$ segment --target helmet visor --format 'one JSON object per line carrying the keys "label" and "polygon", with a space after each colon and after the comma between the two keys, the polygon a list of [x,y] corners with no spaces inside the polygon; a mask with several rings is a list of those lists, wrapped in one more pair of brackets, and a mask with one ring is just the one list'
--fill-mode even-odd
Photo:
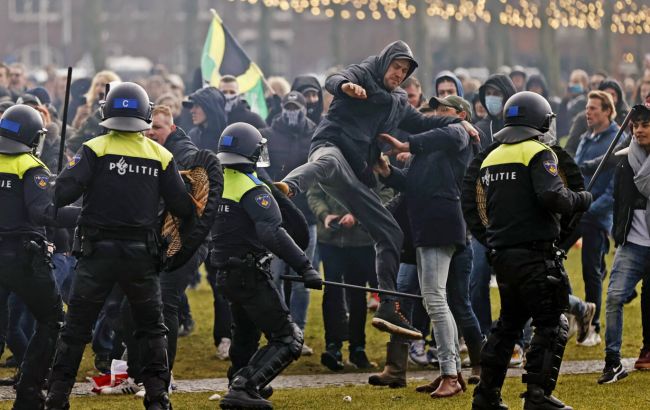
{"label": "helmet visor", "polygon": [[260,168],[265,168],[270,166],[271,165],[270,160],[270,158],[267,145],[267,140],[263,137],[261,143],[262,144],[261,151],[260,149],[260,154],[257,160],[256,166]]}
{"label": "helmet visor", "polygon": [[539,137],[539,141],[549,146],[557,145],[556,117],[554,116],[550,119],[549,130]]}

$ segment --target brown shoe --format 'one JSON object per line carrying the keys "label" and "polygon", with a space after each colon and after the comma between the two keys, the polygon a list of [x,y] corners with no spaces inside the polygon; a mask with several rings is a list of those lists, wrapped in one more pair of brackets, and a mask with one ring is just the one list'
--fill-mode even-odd
{"label": "brown shoe", "polygon": [[431,382],[427,384],[416,387],[416,392],[423,393],[432,393],[437,390],[442,380],[442,376],[439,376]]}
{"label": "brown shoe", "polygon": [[451,397],[458,394],[462,392],[463,390],[456,375],[452,376],[447,375],[443,376],[440,384],[437,390],[429,395],[433,398],[442,398]]}
{"label": "brown shoe", "polygon": [[461,386],[463,392],[465,392],[467,389],[467,385],[463,377],[461,372],[458,372],[457,376],[459,385]]}
{"label": "brown shoe", "polygon": [[645,346],[641,349],[639,357],[635,363],[634,366],[635,369],[640,370],[650,369],[650,347]]}
{"label": "brown shoe", "polygon": [[376,374],[369,377],[368,382],[370,385],[379,386],[387,386],[391,388],[399,388],[406,387],[406,373],[408,352],[409,344],[401,342],[387,342],[387,348],[386,363],[384,369],[380,374]]}

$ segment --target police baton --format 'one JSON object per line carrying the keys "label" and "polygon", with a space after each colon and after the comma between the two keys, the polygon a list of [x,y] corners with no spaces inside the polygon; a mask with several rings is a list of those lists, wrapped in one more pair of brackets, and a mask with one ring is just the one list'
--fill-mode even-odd
{"label": "police baton", "polygon": [[[632,107],[626,116],[622,124],[614,138],[610,144],[605,154],[597,167],[586,188],[586,191],[591,191],[592,188],[596,180],[600,174],[604,169],[608,160],[618,143],[623,133],[627,128],[631,120],[632,116],[635,111],[635,107]],[[571,227],[575,227],[579,221],[583,213],[579,213],[574,215],[569,225]]]}
{"label": "police baton", "polygon": [[[66,86],[63,111],[61,132],[60,139],[60,147],[57,168],[57,177],[61,173],[63,165],[63,161],[65,148],[65,140],[67,127],[67,123],[69,103],[70,92],[72,73],[72,67],[69,66],[67,72]],[[54,219],[56,219],[58,211],[58,207],[54,207]]]}
{"label": "police baton", "polygon": [[[348,284],[338,282],[328,281],[322,281],[323,285],[327,286],[331,286],[343,288],[347,289],[360,290],[365,292],[376,293],[386,295],[416,299],[422,300],[422,296],[418,295],[374,288],[367,287]],[[304,279],[302,277],[293,275],[280,275],[280,279],[298,282],[304,282]]]}

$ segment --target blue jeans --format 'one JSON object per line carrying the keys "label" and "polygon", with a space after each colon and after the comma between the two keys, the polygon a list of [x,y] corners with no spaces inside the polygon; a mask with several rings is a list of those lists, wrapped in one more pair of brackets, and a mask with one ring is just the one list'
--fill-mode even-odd
{"label": "blue jeans", "polygon": [[467,345],[469,358],[472,364],[478,366],[480,362],[480,354],[482,346],[483,338],[478,322],[471,305],[469,295],[469,281],[472,268],[472,257],[473,255],[471,246],[464,246],[456,249],[452,257],[447,282],[447,293],[448,303],[454,318],[459,327]]}
{"label": "blue jeans", "polygon": [[77,261],[75,257],[61,253],[55,253],[52,257],[52,261],[54,265],[53,273],[54,279],[63,301],[67,304],[69,300],[73,277],[74,277],[74,269]]}
{"label": "blue jeans", "polygon": [[618,248],[616,252],[607,292],[606,307],[606,316],[605,347],[606,360],[611,361],[620,360],[620,353],[622,341],[623,317],[623,305],[632,293],[639,281],[643,280],[644,286],[650,277],[650,247],[640,246],[630,242]]}
{"label": "blue jeans", "polygon": [[423,298],[423,303],[431,320],[437,345],[438,358],[440,363],[441,375],[456,375],[461,369],[458,341],[457,327],[448,305],[446,288],[452,256],[455,250],[453,246],[444,247],[417,247],[416,252],[418,268],[418,275]]}
{"label": "blue jeans", "polygon": [[582,268],[583,278],[585,285],[585,301],[596,303],[596,309],[592,323],[595,327],[596,332],[600,332],[600,314],[602,302],[602,284],[606,271],[605,260],[605,256],[609,250],[609,242],[607,232],[600,228],[586,223],[581,223],[579,227],[580,232],[583,239],[582,246]]}
{"label": "blue jeans", "polygon": [[[424,336],[429,332],[430,319],[423,305],[410,298],[401,298],[400,303],[400,310],[417,330],[421,331]],[[397,279],[397,291],[410,294],[421,295],[420,287],[416,265],[407,264],[401,263],[399,269]]]}
{"label": "blue jeans", "polygon": [[487,249],[479,242],[475,238],[471,238],[471,244],[473,255],[473,264],[470,277],[470,297],[472,308],[479,323],[481,333],[485,335],[489,334],[492,323],[490,296],[490,283],[492,270],[488,263],[486,253]]}
{"label": "blue jeans", "polygon": [[[291,285],[291,296],[289,306],[291,316],[300,329],[304,331],[309,303],[309,291],[302,282],[293,281]],[[271,270],[276,287],[280,292],[283,299],[285,297],[280,275],[298,275],[282,259],[275,257],[271,263]],[[309,225],[309,244],[305,253],[311,262],[314,255],[316,244],[317,234],[316,225]]]}
{"label": "blue jeans", "polygon": [[11,350],[17,363],[21,364],[25,355],[29,342],[35,330],[35,319],[23,301],[17,294],[12,292],[9,296],[8,300],[9,312],[9,317],[7,339],[7,345]]}

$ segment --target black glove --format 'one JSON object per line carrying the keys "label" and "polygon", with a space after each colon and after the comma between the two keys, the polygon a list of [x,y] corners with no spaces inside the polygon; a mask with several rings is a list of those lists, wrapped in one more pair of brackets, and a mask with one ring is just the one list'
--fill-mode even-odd
{"label": "black glove", "polygon": [[581,191],[576,193],[577,194],[577,198],[575,210],[579,212],[586,212],[589,208],[593,200],[592,194],[590,192],[586,191]]}
{"label": "black glove", "polygon": [[588,160],[581,164],[580,167],[581,172],[585,175],[593,175],[595,171],[600,163],[602,158],[597,158],[592,160]]}
{"label": "black glove", "polygon": [[304,284],[305,288],[316,289],[322,289],[323,284],[320,273],[314,269],[310,268],[301,274],[304,280]]}

